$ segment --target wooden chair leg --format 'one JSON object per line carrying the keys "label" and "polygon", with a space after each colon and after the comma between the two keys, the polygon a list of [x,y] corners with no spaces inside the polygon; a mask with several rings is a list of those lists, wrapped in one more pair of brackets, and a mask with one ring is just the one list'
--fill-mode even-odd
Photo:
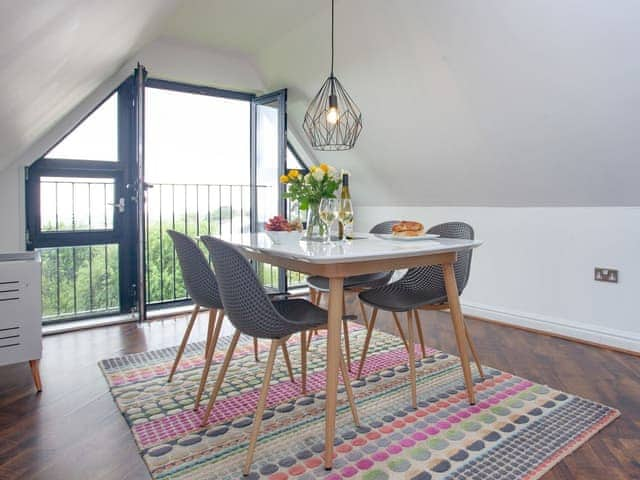
{"label": "wooden chair leg", "polygon": [[303,395],[306,395],[307,391],[307,349],[305,344],[307,335],[307,332],[304,331],[300,333],[301,339],[300,343],[301,361],[301,390]]}
{"label": "wooden chair leg", "polygon": [[174,375],[176,371],[181,358],[188,341],[191,332],[199,311],[199,305],[195,305],[191,315],[191,317],[184,334],[170,373],[167,381],[171,382]]}
{"label": "wooden chair leg", "polygon": [[368,328],[364,344],[360,362],[357,375],[357,378],[361,378],[362,372],[365,362],[372,334],[375,324],[378,312],[378,308],[374,308],[370,319],[368,323]]}
{"label": "wooden chair leg", "polygon": [[209,350],[211,346],[212,341],[215,328],[216,320],[217,317],[215,309],[209,309],[207,333],[205,344],[205,349],[204,354],[205,362],[209,355]]}
{"label": "wooden chair leg", "polygon": [[210,327],[215,323],[215,327],[208,342],[209,346],[207,350],[207,355],[194,405],[194,410],[198,410],[201,399],[208,377],[212,360],[220,333],[224,317],[224,310],[219,310],[217,313],[217,320],[214,316],[214,310],[210,310]]}
{"label": "wooden chair leg", "polygon": [[356,426],[360,426],[360,423],[356,407],[354,394],[352,389],[351,382],[342,351],[340,352],[339,364],[343,381],[347,395],[350,406],[351,412]]}
{"label": "wooden chair leg", "polygon": [[[351,353],[350,344],[349,331],[348,320],[343,319],[343,333],[345,346],[345,350],[347,359],[348,371],[351,372]],[[343,293],[343,315],[345,315],[346,309],[346,304],[345,299]]]}
{"label": "wooden chair leg", "polygon": [[401,338],[407,349],[408,349],[408,343],[403,330],[400,323],[397,313],[392,311],[392,315],[398,331]]}
{"label": "wooden chair leg", "polygon": [[419,316],[418,311],[417,309],[413,311],[413,314],[417,331],[419,340],[421,346],[422,358],[426,358],[426,351],[424,339],[423,332],[420,321],[420,317]]}
{"label": "wooden chair leg", "polygon": [[36,389],[38,393],[42,391],[42,384],[40,376],[39,367],[40,360],[38,358],[34,360],[30,360],[29,363],[33,379]]}
{"label": "wooden chair leg", "polygon": [[318,330],[314,330],[316,329],[308,331],[308,339],[306,344],[306,348],[307,352],[309,351],[311,346],[312,338],[314,334],[318,335]]}
{"label": "wooden chair leg", "polygon": [[481,378],[485,378],[483,370],[476,348],[468,329],[467,323],[465,319],[463,322],[464,326],[465,334],[467,341],[472,353],[475,362]]}
{"label": "wooden chair leg", "polygon": [[236,330],[228,348],[224,361],[219,372],[204,416],[202,420],[201,426],[204,427],[208,424],[208,420],[216,400],[218,394],[227,371],[236,346],[240,336],[240,331]]}
{"label": "wooden chair leg", "polygon": [[289,355],[285,340],[281,343],[281,347],[290,379],[292,383],[295,383],[295,379],[293,373],[292,366]]}
{"label": "wooden chair leg", "polygon": [[366,312],[364,304],[364,302],[360,301],[359,302],[360,308],[364,326],[366,327],[364,328],[368,328],[368,321]]}
{"label": "wooden chair leg", "polygon": [[415,345],[414,332],[412,318],[412,311],[407,311],[407,334],[409,347],[408,350],[411,391],[411,400],[413,409],[417,408],[417,389],[416,378],[415,355]]}
{"label": "wooden chair leg", "polygon": [[347,320],[343,320],[343,332],[345,347],[345,351],[347,359],[348,371],[351,371],[351,353],[350,346],[349,331],[348,322]]}
{"label": "wooden chair leg", "polygon": [[[313,335],[318,334],[318,330],[313,329],[307,332],[305,336],[306,340],[302,345],[306,349],[307,353],[310,349]],[[322,292],[318,290],[314,289],[310,289],[310,294],[312,293],[310,300],[314,305],[319,305],[322,297]]]}
{"label": "wooden chair leg", "polygon": [[278,346],[283,345],[282,341],[278,340],[272,340],[271,346],[268,359],[266,366],[262,388],[254,417],[253,425],[246,459],[244,464],[243,473],[245,476],[249,474],[255,450],[257,440],[267,399],[268,391],[275,359],[277,352]]}
{"label": "wooden chair leg", "polygon": [[259,354],[258,339],[255,337],[254,336],[253,343],[254,353],[254,357],[256,362],[259,362]]}

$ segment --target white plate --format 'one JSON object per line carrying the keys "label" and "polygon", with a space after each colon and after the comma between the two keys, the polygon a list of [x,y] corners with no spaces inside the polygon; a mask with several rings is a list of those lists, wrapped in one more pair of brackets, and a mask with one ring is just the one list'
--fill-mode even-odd
{"label": "white plate", "polygon": [[441,237],[440,235],[434,234],[426,234],[419,236],[408,237],[396,236],[392,234],[375,234],[376,237],[386,240],[401,241],[414,241],[429,240]]}

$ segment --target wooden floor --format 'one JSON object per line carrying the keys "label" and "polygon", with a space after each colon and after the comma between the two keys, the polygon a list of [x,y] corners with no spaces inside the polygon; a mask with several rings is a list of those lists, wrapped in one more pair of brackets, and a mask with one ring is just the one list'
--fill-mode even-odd
{"label": "wooden floor", "polygon": [[[186,318],[157,320],[141,327],[129,324],[45,337],[42,367],[43,393],[35,395],[28,364],[0,368],[0,479],[146,479],[150,477],[138,453],[130,432],[112,400],[96,361],[101,359],[178,344],[186,324]],[[622,416],[548,473],[543,480],[576,479],[594,479],[619,480],[640,479],[640,358],[471,319],[469,325],[477,344],[483,363],[620,409]],[[456,353],[453,333],[447,315],[440,312],[422,316],[429,345],[447,352]],[[194,329],[194,339],[204,339],[206,323],[203,317]],[[393,333],[390,317],[379,316],[378,327]]]}

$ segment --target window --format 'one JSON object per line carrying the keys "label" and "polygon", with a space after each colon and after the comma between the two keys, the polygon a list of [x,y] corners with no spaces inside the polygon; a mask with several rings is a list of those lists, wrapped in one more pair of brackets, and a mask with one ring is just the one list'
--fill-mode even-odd
{"label": "window", "polygon": [[76,160],[89,160],[114,162],[118,161],[118,95],[116,91],[57,145],[45,155],[45,158]]}
{"label": "window", "polygon": [[286,166],[287,170],[292,169],[296,169],[306,171],[308,170],[308,168],[301,159],[297,152],[293,148],[290,143],[288,143],[286,153]]}

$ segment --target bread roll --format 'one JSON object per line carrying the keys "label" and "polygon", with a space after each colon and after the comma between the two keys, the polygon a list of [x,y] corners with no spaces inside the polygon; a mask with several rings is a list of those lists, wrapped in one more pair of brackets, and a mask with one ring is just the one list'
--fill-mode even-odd
{"label": "bread roll", "polygon": [[421,236],[425,234],[425,230],[423,225],[419,222],[411,221],[402,221],[392,226],[392,235],[400,237],[412,237]]}

